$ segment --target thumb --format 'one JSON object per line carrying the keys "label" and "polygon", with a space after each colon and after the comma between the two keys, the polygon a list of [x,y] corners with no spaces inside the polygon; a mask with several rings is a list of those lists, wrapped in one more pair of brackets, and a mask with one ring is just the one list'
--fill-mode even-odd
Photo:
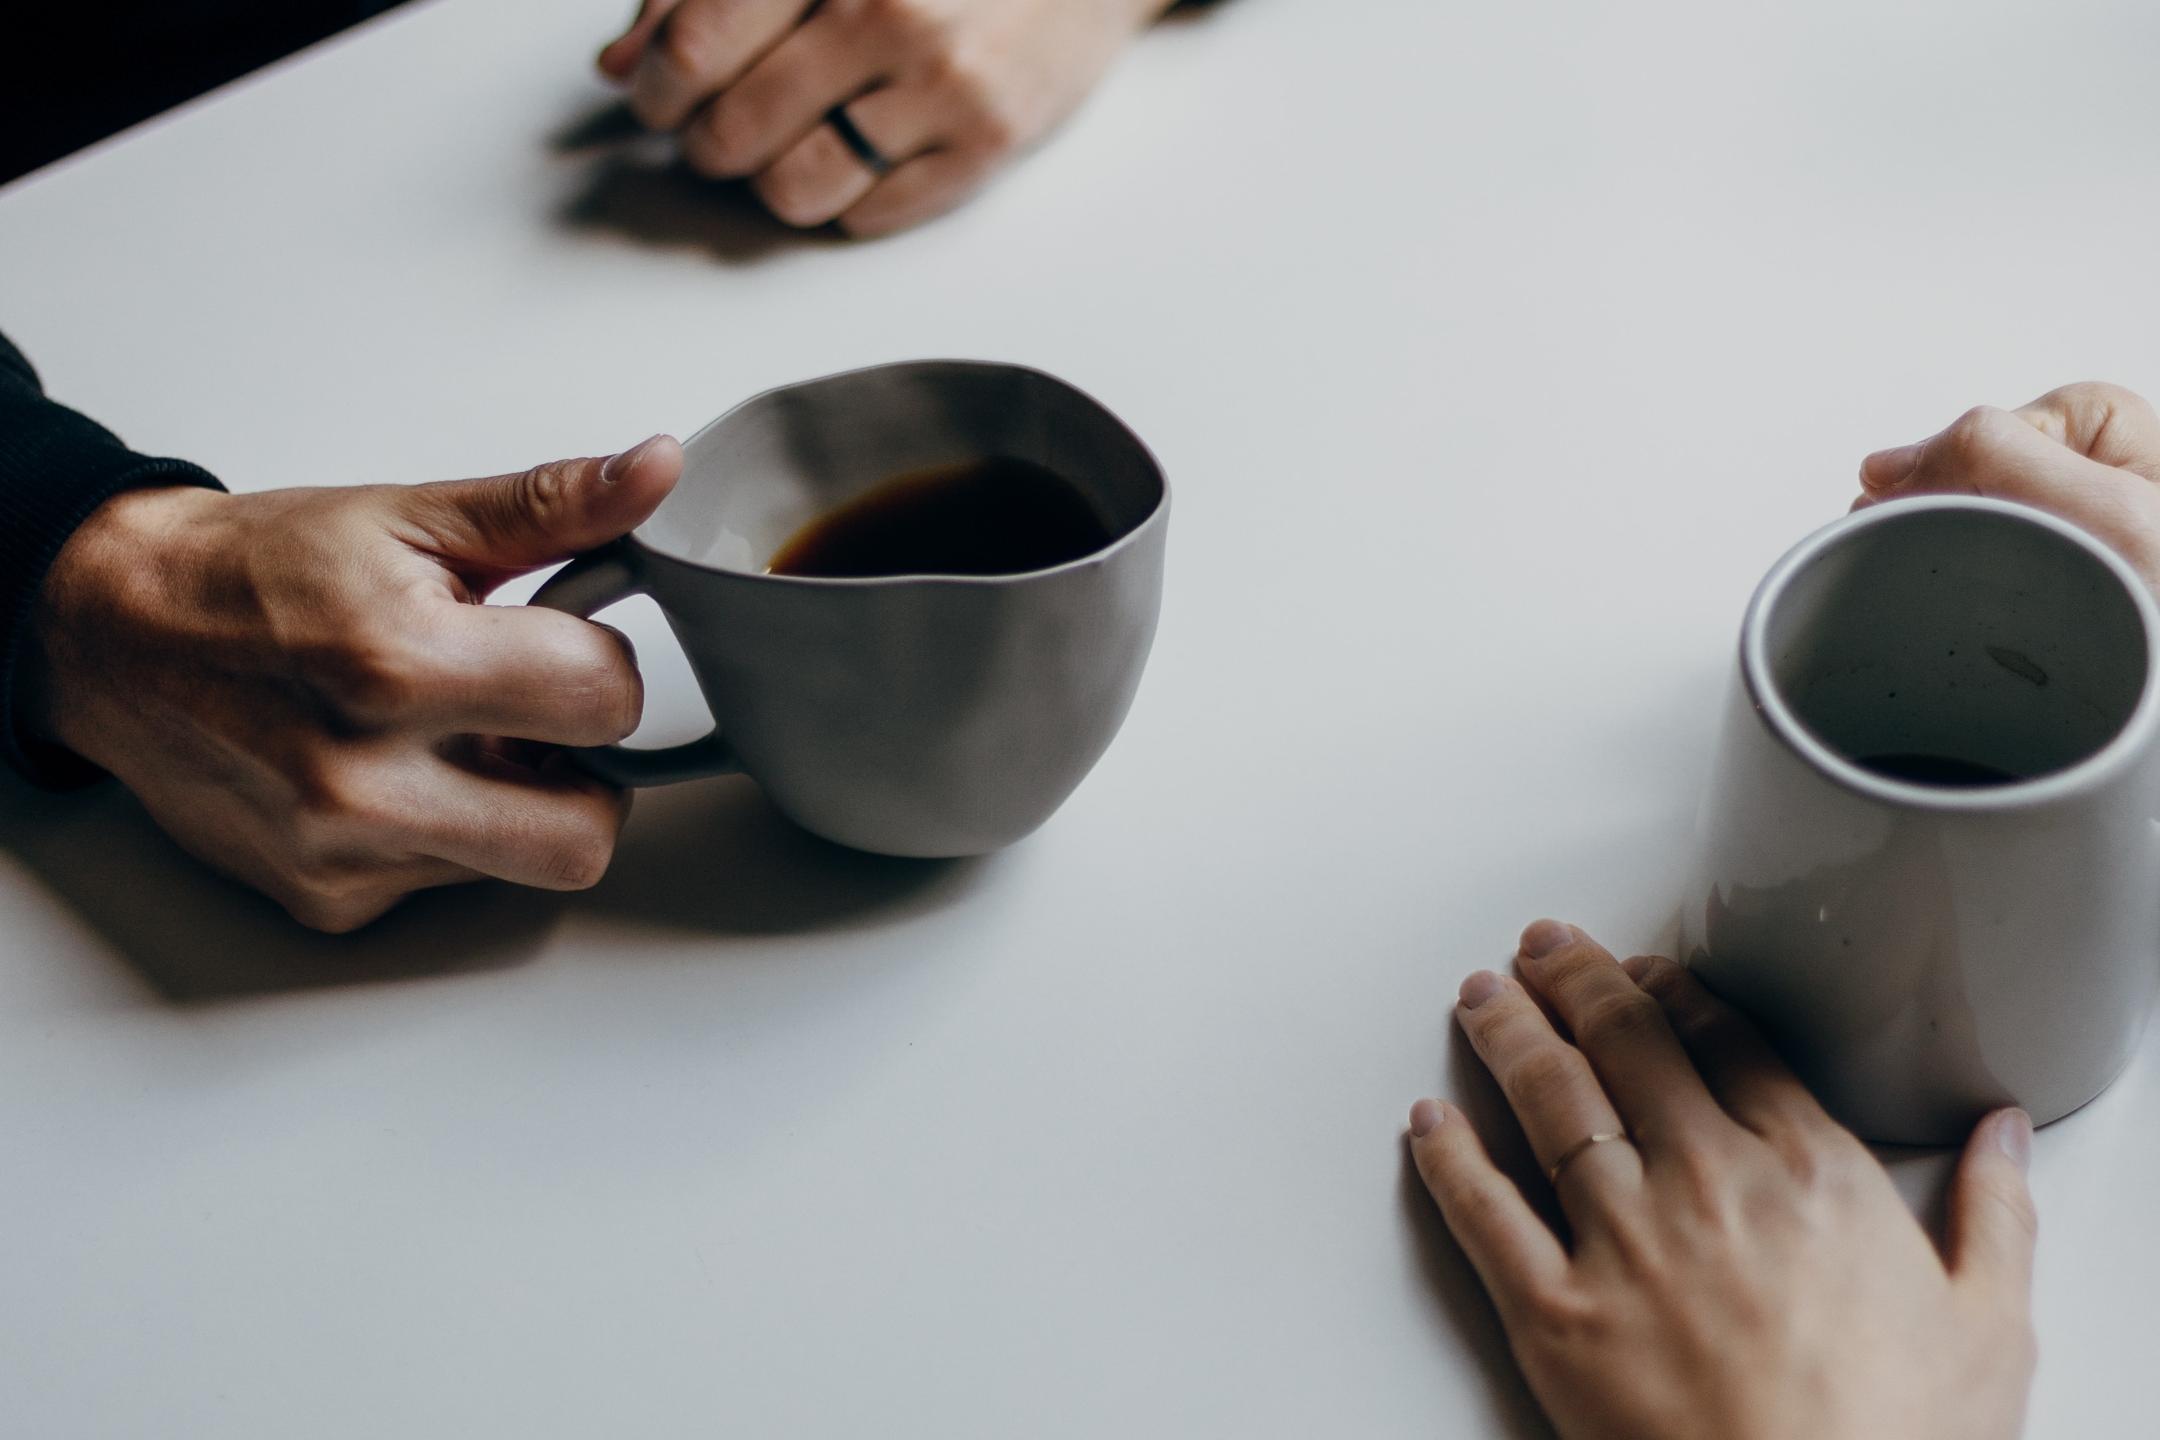
{"label": "thumb", "polygon": [[2003,1304],[2022,1311],[2029,1301],[2038,1220],[2026,1178],[2032,1138],[2031,1119],[2020,1109],[2000,1109],[1984,1119],[1968,1140],[1952,1182],[1948,1205],[1947,1262],[1954,1279],[1995,1294]]}
{"label": "thumb", "polygon": [[403,516],[419,533],[417,544],[460,573],[496,577],[552,563],[611,541],[644,522],[671,492],[682,470],[682,451],[675,439],[661,434],[613,457],[560,460],[511,475],[417,485],[398,492]]}
{"label": "thumb", "polygon": [[1862,463],[1860,475],[1865,498],[1878,501],[1920,494],[1967,494],[2003,499],[2045,509],[2075,523],[2121,551],[2135,555],[2149,545],[2141,520],[2147,487],[2142,477],[2077,453],[2018,414],[1990,407],[1970,410],[1946,429],[1924,441],[1870,454]]}

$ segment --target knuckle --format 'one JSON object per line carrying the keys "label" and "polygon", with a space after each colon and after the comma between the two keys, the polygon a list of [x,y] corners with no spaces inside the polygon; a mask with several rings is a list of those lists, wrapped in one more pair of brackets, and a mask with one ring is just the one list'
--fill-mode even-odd
{"label": "knuckle", "polygon": [[2052,402],[2065,406],[2088,406],[2097,410],[2117,410],[2150,413],[2150,403],[2139,393],[2117,383],[2105,381],[2081,381],[2062,387],[2043,398],[2043,402]]}
{"label": "knuckle", "polygon": [[1465,1183],[1460,1175],[1446,1170],[1437,1163],[1426,1173],[1428,1185],[1437,1192],[1452,1228],[1469,1233],[1489,1233],[1506,1225],[1511,1218],[1504,1197],[1499,1193],[1477,1185]]}
{"label": "knuckle", "polygon": [[279,897],[289,914],[301,925],[324,933],[345,934],[364,926],[388,909],[394,898],[381,895],[365,876],[348,867],[319,865],[303,867]]}
{"label": "knuckle", "polygon": [[305,896],[297,896],[283,902],[288,914],[303,927],[325,934],[347,934],[359,928],[369,918],[352,909],[333,902]]}
{"label": "knuckle", "polygon": [[1969,464],[1987,455],[2000,443],[2004,423],[2018,423],[2006,412],[1993,406],[1977,406],[1960,415],[1944,432],[1948,457],[1956,464]]}
{"label": "knuckle", "polygon": [[288,766],[287,778],[292,791],[294,815],[302,828],[304,845],[310,834],[340,824],[361,811],[360,788],[351,766],[335,746],[321,745],[303,750]]}
{"label": "knuckle", "polygon": [[832,219],[831,207],[819,192],[818,187],[804,176],[796,165],[779,164],[769,168],[758,177],[756,188],[761,199],[774,216],[790,226],[807,229]]}
{"label": "knuckle", "polygon": [[739,94],[729,94],[709,105],[684,134],[684,157],[694,171],[711,179],[739,178],[753,170],[758,138],[762,128],[762,116],[752,101]]}
{"label": "knuckle", "polygon": [[1660,1008],[1654,999],[1631,987],[1624,991],[1600,997],[1589,1003],[1582,1015],[1577,1032],[1578,1041],[1587,1048],[1628,1045],[1652,1033],[1663,1023]]}
{"label": "knuckle", "polygon": [[612,859],[615,837],[612,827],[604,830],[596,826],[586,832],[558,838],[543,861],[542,872],[550,889],[585,890],[597,885],[605,875]]}
{"label": "knuckle", "polygon": [[1595,1337],[1607,1324],[1606,1312],[1581,1290],[1561,1278],[1532,1282],[1524,1287],[1516,1297],[1516,1310],[1547,1339]]}
{"label": "knuckle", "polygon": [[623,739],[636,730],[642,718],[643,688],[641,677],[617,644],[598,626],[584,625],[561,632],[548,666],[553,697],[580,732],[574,739],[579,743],[607,743]]}
{"label": "knuckle", "polygon": [[1815,1196],[1840,1196],[1849,1193],[1862,1173],[1859,1163],[1866,1155],[1855,1143],[1838,1143],[1842,1137],[1829,1137],[1827,1143],[1812,1136],[1787,1136],[1780,1134],[1769,1142],[1782,1160],[1786,1170],[1803,1192]]}
{"label": "knuckle", "polygon": [[1660,965],[1645,977],[1643,988],[1662,1013],[1677,1037],[1689,1045],[1715,1042],[1728,1024],[1728,1018],[1700,987],[1675,965]]}
{"label": "knuckle", "polygon": [[358,629],[311,652],[309,667],[316,690],[348,721],[362,725],[380,725],[403,718],[417,710],[431,687],[433,674],[425,655],[400,637],[371,627]]}
{"label": "knuckle", "polygon": [[1510,1067],[1506,1089],[1524,1107],[1539,1108],[1559,1100],[1575,1088],[1580,1077],[1572,1056],[1558,1045],[1539,1047],[1523,1057]]}
{"label": "knuckle", "polygon": [[578,468],[573,461],[552,461],[532,468],[523,473],[511,488],[513,493],[513,513],[502,518],[508,524],[522,523],[549,532],[564,519],[573,504]]}
{"label": "knuckle", "polygon": [[1726,1149],[1699,1140],[1677,1139],[1667,1145],[1674,1208],[1694,1218],[1708,1234],[1723,1233],[1733,1227],[1736,1199],[1736,1173],[1740,1168]]}
{"label": "knuckle", "polygon": [[702,76],[713,66],[715,58],[714,43],[715,38],[703,7],[688,4],[677,7],[662,23],[652,43],[652,52],[662,66],[680,76],[694,78]]}

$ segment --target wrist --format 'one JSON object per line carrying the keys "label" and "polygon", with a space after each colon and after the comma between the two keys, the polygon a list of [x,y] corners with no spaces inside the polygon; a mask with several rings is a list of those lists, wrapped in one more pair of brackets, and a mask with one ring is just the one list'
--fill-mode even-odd
{"label": "wrist", "polygon": [[155,593],[163,588],[166,567],[159,560],[184,543],[186,531],[209,509],[231,499],[223,493],[186,484],[127,491],[104,502],[75,529],[46,573],[31,616],[16,694],[16,723],[26,740],[63,749],[110,769],[97,741],[100,698],[121,684],[130,616],[156,605]]}

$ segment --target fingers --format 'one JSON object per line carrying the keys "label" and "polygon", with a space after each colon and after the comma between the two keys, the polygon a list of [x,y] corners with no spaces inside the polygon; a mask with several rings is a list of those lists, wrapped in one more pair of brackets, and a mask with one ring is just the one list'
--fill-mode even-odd
{"label": "fingers", "polygon": [[1986,1117],[1968,1140],[1950,1189],[1947,1221],[1947,1263],[1953,1276],[2009,1311],[2024,1314],[2029,1301],[2038,1220],[2026,1177],[2032,1139],[2031,1122],[2022,1110],[2004,1108]]}
{"label": "fingers", "polygon": [[880,179],[863,159],[854,153],[830,124],[820,124],[753,180],[753,189],[772,214],[786,224],[806,228],[828,224],[867,195]]}
{"label": "fingers", "polygon": [[2143,397],[2123,387],[2102,382],[2083,382],[2055,389],[2013,413],[2051,439],[2102,464],[2129,469],[2147,479],[2160,481],[2160,417]]}
{"label": "fingers", "polygon": [[[1548,1170],[1588,1136],[1623,1131],[1624,1125],[1581,1052],[1561,1038],[1522,986],[1491,972],[1477,972],[1464,981],[1457,1017],[1479,1056],[1498,1082],[1542,1167]],[[1556,1185],[1564,1208],[1577,1214],[1570,1197],[1610,1197],[1640,1184],[1641,1164],[1632,1145],[1599,1144],[1575,1156],[1563,1169]]]}
{"label": "fingers", "polygon": [[1869,455],[1862,463],[1861,480],[1866,495],[1877,500],[1916,494],[1973,494],[2028,504],[2063,515],[2118,549],[2137,556],[2150,544],[2141,506],[2148,499],[2139,476],[2081,455],[2010,412],[1984,406],[1968,412],[1945,430],[1929,439]]}
{"label": "fingers", "polygon": [[561,460],[517,474],[414,486],[395,492],[398,514],[409,529],[408,543],[449,563],[459,573],[491,583],[508,575],[562,559],[617,538],[648,518],[672,489],[683,466],[681,448],[671,437],[657,436],[611,458]]}
{"label": "fingers", "polygon": [[253,862],[229,864],[212,859],[211,863],[270,895],[297,923],[327,934],[345,934],[366,926],[419,890],[479,879],[473,872],[438,859],[426,857],[391,863],[375,857],[330,857],[300,861],[288,854]]}
{"label": "fingers", "polygon": [[953,209],[987,177],[995,163],[994,158],[976,150],[935,150],[899,166],[863,198],[839,217],[840,227],[857,238],[872,238],[912,227]]}
{"label": "fingers", "polygon": [[1660,1004],[1629,978],[1609,952],[1575,927],[1545,919],[1524,930],[1517,961],[1528,983],[1556,1013],[1591,1066],[1639,1146],[1649,1150],[1661,1140],[1690,1133],[1700,1135],[1731,1124],[1674,1036]]}
{"label": "fingers", "polygon": [[502,762],[476,770],[441,762],[428,768],[424,792],[406,797],[397,838],[416,851],[482,875],[548,890],[582,890],[596,884],[606,871],[630,803],[625,793],[564,763],[528,770]]}
{"label": "fingers", "polygon": [[[807,227],[828,224],[855,207],[881,183],[881,176],[828,123],[819,125],[754,179],[754,188],[775,216],[792,225]],[[907,92],[888,87],[874,90],[846,104],[846,117],[888,167],[902,167],[929,146],[932,136],[930,116]]]}
{"label": "fingers", "polygon": [[1504,1317],[1510,1315],[1566,1281],[1569,1260],[1556,1237],[1531,1209],[1513,1183],[1496,1168],[1461,1110],[1428,1098],[1411,1108],[1412,1155],[1422,1180],[1450,1230]]}
{"label": "fingers", "polygon": [[819,10],[707,106],[686,125],[682,137],[683,156],[692,169],[714,178],[741,178],[761,172],[821,124],[828,112],[867,89],[878,76],[881,58],[864,43],[868,37],[854,20],[831,10]]}
{"label": "fingers", "polygon": [[681,128],[706,101],[730,87],[771,50],[789,36],[810,6],[811,0],[683,0],[662,19],[645,44],[629,77],[629,104],[640,121],[653,130],[672,131]]}
{"label": "fingers", "polygon": [[[916,168],[916,162],[937,142],[937,115],[922,92],[896,86],[875,89],[846,104],[847,118],[893,170],[883,180],[826,124],[817,127],[754,180],[754,187],[775,216],[789,224],[810,227],[843,219],[850,232],[862,237],[908,226],[958,202],[989,168],[987,160],[963,161],[955,154],[953,166]],[[941,167],[947,171],[942,190],[926,196],[918,192]],[[897,182],[900,188],[869,203],[871,195]],[[883,214],[890,216],[884,229],[864,228]]]}
{"label": "fingers", "polygon": [[642,714],[643,684],[627,640],[611,628],[547,609],[499,606],[455,606],[444,617],[434,652],[438,674],[397,722],[440,735],[465,734],[508,737],[565,746],[598,746],[622,740],[636,729]]}
{"label": "fingers", "polygon": [[1750,1022],[1708,991],[1691,973],[1664,957],[1639,956],[1626,962],[1622,970],[1659,1004],[1674,1035],[1723,1109],[1742,1125],[1767,1138],[1806,1137],[1842,1133]]}
{"label": "fingers", "polygon": [[617,81],[627,80],[643,57],[650,42],[669,13],[679,4],[681,0],[643,0],[630,28],[600,51],[597,63],[603,73]]}

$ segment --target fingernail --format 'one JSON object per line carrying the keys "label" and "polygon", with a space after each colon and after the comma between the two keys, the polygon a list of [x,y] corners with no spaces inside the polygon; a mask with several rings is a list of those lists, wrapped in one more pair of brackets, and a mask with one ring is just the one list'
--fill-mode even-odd
{"label": "fingernail", "polygon": [[639,461],[640,457],[650,449],[660,437],[655,436],[611,457],[602,466],[601,477],[604,482],[612,484],[627,476]]}
{"label": "fingernail", "polygon": [[1860,468],[1860,479],[1864,488],[1877,491],[1895,488],[1910,478],[1919,461],[1926,442],[1917,442],[1872,453],[1864,459]]}
{"label": "fingernail", "polygon": [[1646,977],[1655,962],[1652,956],[1633,956],[1622,962],[1622,969],[1630,979],[1639,983]]}
{"label": "fingernail", "polygon": [[1520,952],[1531,959],[1541,958],[1574,940],[1574,932],[1569,925],[1555,920],[1542,919],[1525,928],[1520,940]]}
{"label": "fingernail", "polygon": [[1434,1099],[1419,1099],[1411,1108],[1409,1122],[1413,1137],[1422,1139],[1442,1123],[1444,1116],[1443,1108]]}
{"label": "fingernail", "polygon": [[1475,1009],[1487,1002],[1503,988],[1502,977],[1490,971],[1477,971],[1465,979],[1459,993],[1460,1002],[1467,1008]]}
{"label": "fingernail", "polygon": [[1994,1123],[1994,1142],[2023,1172],[2029,1169],[2033,1130],[2029,1115],[2021,1109],[2012,1109],[1998,1117]]}

